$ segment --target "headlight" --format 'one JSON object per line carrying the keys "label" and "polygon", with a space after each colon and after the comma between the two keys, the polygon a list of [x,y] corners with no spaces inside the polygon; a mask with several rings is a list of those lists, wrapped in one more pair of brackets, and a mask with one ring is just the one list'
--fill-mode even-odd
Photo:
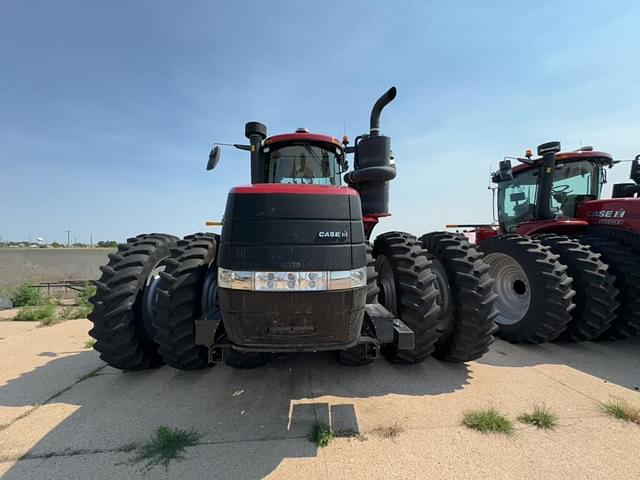
{"label": "headlight", "polygon": [[274,290],[283,291],[318,291],[327,290],[327,272],[255,272],[255,291],[270,291]]}
{"label": "headlight", "polygon": [[219,268],[218,271],[218,285],[223,288],[243,290],[253,290],[253,272],[247,271],[235,271]]}
{"label": "headlight", "polygon": [[319,291],[353,289],[366,286],[366,267],[352,270],[342,271],[285,272],[265,271],[254,272],[246,271],[234,271],[221,268],[218,269],[218,283],[221,288],[258,291]]}

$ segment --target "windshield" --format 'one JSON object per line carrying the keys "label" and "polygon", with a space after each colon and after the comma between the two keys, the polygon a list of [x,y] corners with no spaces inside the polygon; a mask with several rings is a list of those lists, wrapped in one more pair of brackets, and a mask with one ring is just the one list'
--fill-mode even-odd
{"label": "windshield", "polygon": [[340,185],[340,173],[339,164],[342,160],[342,152],[340,148],[335,146],[323,146],[313,145],[305,142],[298,144],[288,144],[279,148],[276,146],[270,149],[268,147],[264,149],[266,165],[268,170],[267,181],[271,183],[325,184]]}
{"label": "windshield", "polygon": [[506,232],[510,232],[514,231],[518,224],[533,219],[535,211],[535,203],[537,191],[537,169],[529,169],[515,176],[513,180],[501,182],[498,187],[498,208],[499,222],[502,229]]}
{"label": "windshield", "polygon": [[551,205],[552,209],[558,216],[568,218],[575,217],[575,211],[578,202],[586,200],[599,198],[602,184],[601,179],[601,166],[591,161],[577,161],[558,165],[555,171],[551,199]]}
{"label": "windshield", "polygon": [[[557,166],[554,172],[554,178],[551,196],[551,209],[560,218],[574,218],[577,204],[582,201],[599,198],[601,191],[603,178],[601,165],[592,161],[581,161],[562,163]],[[498,208],[499,222],[504,231],[511,232],[515,230],[520,223],[534,220],[538,175],[539,169],[533,168],[520,173],[511,181],[500,182],[498,189]]]}

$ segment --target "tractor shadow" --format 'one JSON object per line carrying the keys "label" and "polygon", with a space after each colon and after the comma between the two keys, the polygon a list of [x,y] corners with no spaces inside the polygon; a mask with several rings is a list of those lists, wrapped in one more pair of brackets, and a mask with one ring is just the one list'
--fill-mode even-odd
{"label": "tractor shadow", "polygon": [[490,353],[477,361],[481,364],[503,367],[518,367],[548,365],[566,366],[596,378],[607,383],[615,384],[636,391],[640,391],[640,335],[626,339],[615,341],[597,341],[578,343],[571,343],[553,342],[540,345],[516,345],[499,340],[493,345]]}
{"label": "tractor shadow", "polygon": [[[65,372],[76,372],[83,364],[90,373],[97,361],[97,353],[87,351],[61,358],[52,357],[49,362],[0,386],[0,408],[35,405],[39,398],[51,396],[42,388],[54,386],[62,391],[47,402],[47,408],[72,405],[76,409],[52,428],[43,428],[39,438],[22,449],[28,452],[4,474],[3,479],[26,478],[75,478],[96,461],[92,478],[112,478],[146,476],[150,478],[190,478],[214,474],[216,478],[262,478],[276,469],[284,459],[315,457],[319,448],[308,438],[316,421],[331,426],[337,436],[359,436],[362,428],[356,413],[367,399],[398,395],[420,398],[458,391],[468,383],[470,374],[467,365],[440,362],[434,359],[412,366],[392,365],[382,358],[365,367],[348,367],[339,365],[332,354],[307,354],[278,356],[265,366],[252,370],[237,370],[221,364],[201,371],[185,372],[166,367],[140,372],[123,372],[107,367],[94,374],[69,378]],[[132,444],[141,445],[149,441],[155,429],[161,425],[189,430],[194,429],[203,434],[199,445],[188,449],[184,461],[172,463],[167,470],[162,467],[147,468],[132,462],[136,452],[126,451]],[[26,428],[38,430],[38,416],[46,414],[42,406],[0,433],[0,458],[4,444],[11,446]],[[392,397],[384,399],[386,405],[393,405]],[[73,387],[64,390],[65,381]]]}

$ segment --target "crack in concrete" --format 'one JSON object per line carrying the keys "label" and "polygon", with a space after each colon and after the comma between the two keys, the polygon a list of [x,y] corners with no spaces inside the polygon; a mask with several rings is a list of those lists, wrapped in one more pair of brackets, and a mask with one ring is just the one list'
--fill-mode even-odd
{"label": "crack in concrete", "polygon": [[[48,403],[70,390],[75,386],[88,379],[97,375],[100,370],[104,369],[108,365],[104,365],[93,370],[87,374],[79,378],[77,381],[48,397],[43,403],[34,405],[31,409],[28,410],[9,422],[0,426],[0,432],[10,427],[17,422],[24,419],[44,405],[48,404]],[[2,458],[0,456],[0,461]]]}
{"label": "crack in concrete", "polygon": [[[4,462],[28,460],[47,459],[57,457],[71,457],[85,455],[94,455],[116,453],[128,453],[137,450],[139,447],[132,448],[130,443],[120,447],[100,449],[88,449],[66,450],[55,452],[49,452],[33,454],[29,453],[22,455],[17,455],[0,456],[0,462]],[[308,439],[306,435],[299,435],[287,437],[274,437],[258,439],[243,439],[219,441],[214,440],[208,441],[201,441],[188,448],[193,448],[201,446],[229,445],[252,442],[256,443],[263,442],[282,441]]]}

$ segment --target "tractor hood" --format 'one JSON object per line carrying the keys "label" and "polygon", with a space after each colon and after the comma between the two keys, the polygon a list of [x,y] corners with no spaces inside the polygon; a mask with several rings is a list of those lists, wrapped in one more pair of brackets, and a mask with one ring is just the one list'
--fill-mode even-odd
{"label": "tractor hood", "polygon": [[220,267],[235,270],[258,271],[272,270],[283,271],[321,271],[344,270],[364,267],[366,263],[365,244],[360,199],[357,192],[351,188],[326,185],[271,184],[256,184],[233,188],[229,193],[224,217],[218,263]]}

